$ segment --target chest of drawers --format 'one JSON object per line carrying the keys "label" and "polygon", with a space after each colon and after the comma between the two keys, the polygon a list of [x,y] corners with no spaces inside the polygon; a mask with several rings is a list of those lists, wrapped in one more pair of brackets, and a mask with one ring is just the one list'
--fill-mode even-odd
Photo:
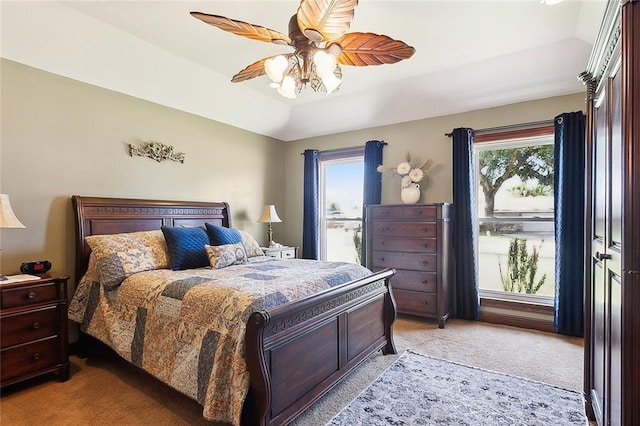
{"label": "chest of drawers", "polygon": [[438,320],[439,327],[444,328],[449,312],[449,283],[450,277],[449,254],[449,223],[452,204],[444,203],[436,204],[402,205],[371,205],[366,208],[367,267],[375,272],[387,268],[394,268],[397,272],[391,279],[391,285],[398,312],[434,318]]}
{"label": "chest of drawers", "polygon": [[2,387],[50,372],[57,372],[61,381],[67,380],[69,376],[67,321],[67,277],[54,278],[44,277],[37,280],[0,284],[0,386]]}

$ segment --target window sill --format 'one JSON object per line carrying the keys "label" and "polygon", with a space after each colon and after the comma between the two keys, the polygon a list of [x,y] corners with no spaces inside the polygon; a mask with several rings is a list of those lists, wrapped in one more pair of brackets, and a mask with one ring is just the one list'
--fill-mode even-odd
{"label": "window sill", "polygon": [[517,295],[502,292],[488,291],[484,290],[480,292],[480,320],[487,322],[555,333],[554,322],[554,315],[553,298],[545,296]]}

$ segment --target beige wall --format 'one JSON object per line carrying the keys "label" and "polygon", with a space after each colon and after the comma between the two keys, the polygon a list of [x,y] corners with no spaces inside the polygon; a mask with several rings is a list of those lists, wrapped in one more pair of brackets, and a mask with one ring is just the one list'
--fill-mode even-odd
{"label": "beige wall", "polygon": [[[41,71],[6,60],[1,60],[1,115],[0,190],[10,195],[12,207],[27,229],[5,229],[0,232],[0,273],[16,274],[22,261],[48,259],[54,264],[54,271],[74,276],[74,222],[70,199],[71,195],[184,200],[225,201],[230,202],[233,226],[248,230],[262,243],[266,238],[266,227],[256,223],[265,202],[284,206],[284,143],[200,117]],[[155,141],[174,146],[176,152],[186,152],[185,164],[169,161],[157,162],[147,158],[128,156],[128,143],[137,144],[141,141]],[[281,224],[274,224],[274,232],[282,235]],[[284,208],[279,212],[284,221],[289,222]]]}
{"label": "beige wall", "polygon": [[[575,94],[452,115],[420,120],[399,124],[366,129],[350,132],[306,139],[286,143],[285,148],[286,178],[285,182],[286,206],[285,212],[287,219],[285,240],[292,244],[302,245],[303,158],[300,154],[306,149],[324,150],[362,145],[369,140],[383,140],[387,142],[383,155],[385,165],[395,166],[404,159],[406,153],[410,152],[413,158],[424,160],[433,159],[433,165],[423,189],[420,202],[451,202],[453,197],[452,190],[452,170],[451,141],[445,134],[458,127],[467,127],[478,129],[521,123],[549,120],[562,113],[584,110],[585,104],[585,94]],[[383,204],[401,203],[400,194],[400,182],[396,177],[383,178],[382,199]]]}
{"label": "beige wall", "polygon": [[[483,128],[549,119],[560,113],[584,109],[584,94],[577,94],[422,120],[285,143],[190,114],[44,72],[6,60],[1,60],[2,118],[0,161],[0,191],[9,194],[15,211],[28,229],[0,231],[0,273],[15,274],[21,261],[48,259],[54,264],[54,270],[72,275],[74,268],[74,223],[70,200],[72,194],[138,198],[217,201],[227,201],[231,205],[234,226],[248,230],[263,243],[265,239],[265,226],[255,223],[265,203],[275,203],[284,223],[274,225],[274,234],[281,243],[300,246],[302,241],[303,150],[309,148],[322,150],[361,145],[372,138],[389,142],[384,152],[384,165],[396,165],[408,152],[421,159],[431,158],[434,162],[420,202],[452,201],[452,174],[451,141],[444,134],[457,127]],[[186,153],[185,164],[167,161],[159,163],[146,158],[128,156],[127,144],[151,140],[174,146],[176,151]],[[400,203],[399,182],[395,177],[383,180],[383,204]]]}

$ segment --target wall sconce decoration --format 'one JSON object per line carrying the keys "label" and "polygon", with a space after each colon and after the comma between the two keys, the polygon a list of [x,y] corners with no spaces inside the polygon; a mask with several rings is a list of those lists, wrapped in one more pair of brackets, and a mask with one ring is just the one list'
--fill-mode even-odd
{"label": "wall sconce decoration", "polygon": [[176,161],[184,164],[185,153],[173,153],[174,147],[157,142],[143,142],[141,146],[137,147],[132,144],[129,144],[130,156],[137,156],[148,157],[158,162],[169,160]]}

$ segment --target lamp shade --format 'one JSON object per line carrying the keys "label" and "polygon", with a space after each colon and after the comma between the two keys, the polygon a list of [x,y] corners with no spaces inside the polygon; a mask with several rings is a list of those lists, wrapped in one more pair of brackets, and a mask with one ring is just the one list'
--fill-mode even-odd
{"label": "lamp shade", "polygon": [[24,224],[19,221],[12,209],[10,203],[9,196],[5,194],[0,194],[0,228],[25,228]]}
{"label": "lamp shade", "polygon": [[279,217],[276,211],[275,205],[265,205],[261,216],[258,220],[258,222],[265,223],[271,223],[282,222],[282,221]]}

